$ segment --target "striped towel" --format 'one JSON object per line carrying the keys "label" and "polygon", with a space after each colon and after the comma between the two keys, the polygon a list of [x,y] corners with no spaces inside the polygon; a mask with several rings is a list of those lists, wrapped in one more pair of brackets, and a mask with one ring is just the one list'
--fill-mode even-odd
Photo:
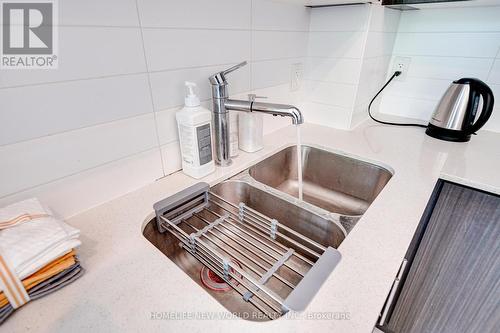
{"label": "striped towel", "polygon": [[7,257],[3,256],[0,248],[0,286],[3,290],[3,294],[4,293],[14,309],[19,308],[31,300],[22,282],[19,278],[13,271],[13,266],[9,261]]}
{"label": "striped towel", "polygon": [[[83,275],[84,271],[79,262],[77,261],[74,265],[57,274],[46,280],[42,283],[29,290],[29,293],[31,300],[35,300],[49,294],[54,292],[62,288],[71,283]],[[0,326],[15,310],[11,304],[7,304],[7,305],[0,307]]]}
{"label": "striped towel", "polygon": [[50,262],[66,254],[76,248],[82,243],[79,240],[79,230],[74,228],[63,222],[53,217],[51,211],[42,207],[37,199],[29,199],[0,209],[0,221],[6,221],[5,217],[18,216],[25,214],[32,216],[39,215],[44,215],[27,221],[21,222],[5,229],[0,230],[0,245],[2,254],[11,264],[13,271],[21,280],[35,272]]}
{"label": "striped towel", "polygon": [[56,259],[70,252],[80,245],[78,230],[54,218],[50,210],[44,208],[37,199],[29,199],[0,209],[0,247],[0,292],[4,292],[13,308],[17,308],[29,301],[29,296],[24,288],[22,280]]}
{"label": "striped towel", "polygon": [[44,217],[48,217],[49,213],[41,205],[38,200],[33,198],[20,202],[11,205],[4,208],[0,209],[0,230],[24,223],[31,220]]}

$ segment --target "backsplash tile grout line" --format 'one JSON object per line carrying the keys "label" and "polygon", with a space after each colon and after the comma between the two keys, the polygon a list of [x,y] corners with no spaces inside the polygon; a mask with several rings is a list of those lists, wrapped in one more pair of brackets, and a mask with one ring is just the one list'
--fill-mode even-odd
{"label": "backsplash tile grout line", "polygon": [[157,142],[157,147],[160,153],[161,167],[162,167],[163,175],[165,175],[165,165],[162,157],[161,156],[160,141],[160,137],[159,133],[158,124],[157,114],[155,110],[153,91],[151,81],[151,76],[149,70],[149,64],[146,51],[143,32],[139,5],[137,0],[135,0],[136,10],[138,20],[140,28],[141,45],[144,57],[145,64],[147,72],[147,80],[150,99],[154,122],[155,133]]}
{"label": "backsplash tile grout line", "polygon": [[121,77],[134,76],[143,75],[149,73],[146,71],[142,71],[140,72],[135,72],[115,74],[106,75],[100,76],[86,77],[74,79],[59,80],[49,81],[44,81],[30,84],[26,84],[7,86],[0,87],[0,90],[9,89],[14,89],[18,88],[31,87],[48,85],[55,84],[59,84],[75,82],[83,81],[98,80],[104,79]]}
{"label": "backsplash tile grout line", "polygon": [[[157,145],[143,150],[139,151],[123,157],[113,160],[109,161],[87,168],[53,179],[49,181],[37,184],[29,187],[23,188],[14,192],[8,194],[0,196],[0,200],[2,200],[9,197],[14,196],[20,193],[36,189],[50,184],[56,182],[75,176],[79,174],[87,172],[92,170],[98,168],[117,162],[137,156],[148,152],[152,152],[158,149]],[[172,141],[171,143],[176,141]]]}
{"label": "backsplash tile grout line", "polygon": [[7,146],[25,143],[27,142],[39,140],[45,138],[69,133],[87,129],[100,126],[107,125],[123,121],[146,116],[153,112],[146,112],[142,113],[125,117],[97,123],[85,126],[70,129],[62,131],[60,131],[45,135],[25,140],[17,141],[5,144],[0,144],[0,149]]}

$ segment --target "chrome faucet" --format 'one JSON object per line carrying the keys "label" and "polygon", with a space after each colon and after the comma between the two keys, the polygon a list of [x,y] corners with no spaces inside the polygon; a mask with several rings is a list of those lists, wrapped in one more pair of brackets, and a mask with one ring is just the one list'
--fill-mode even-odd
{"label": "chrome faucet", "polygon": [[215,143],[215,162],[222,166],[229,166],[232,162],[230,156],[230,148],[229,111],[260,112],[270,114],[291,117],[294,125],[302,124],[304,121],[301,111],[293,105],[256,102],[255,97],[248,100],[237,100],[229,99],[228,93],[226,75],[246,65],[246,60],[228,69],[215,74],[209,77],[212,88],[213,116]]}

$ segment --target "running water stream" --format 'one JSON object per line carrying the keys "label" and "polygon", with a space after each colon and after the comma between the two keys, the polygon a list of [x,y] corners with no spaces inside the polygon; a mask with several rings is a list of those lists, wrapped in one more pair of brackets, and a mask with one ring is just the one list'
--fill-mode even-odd
{"label": "running water stream", "polygon": [[297,143],[296,147],[297,153],[297,165],[298,187],[298,196],[299,200],[303,200],[303,181],[302,164],[302,160],[301,139],[301,134],[300,125],[296,125],[296,135]]}

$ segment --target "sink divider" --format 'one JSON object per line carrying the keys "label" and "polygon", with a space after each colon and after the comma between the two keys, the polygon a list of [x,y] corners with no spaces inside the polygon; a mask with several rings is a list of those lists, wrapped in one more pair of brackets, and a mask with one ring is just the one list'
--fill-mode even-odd
{"label": "sink divider", "polygon": [[[237,205],[210,191],[209,184],[199,183],[173,196],[154,204],[157,219],[158,229],[161,233],[168,231],[180,241],[180,246],[221,278],[238,293],[242,296],[242,300],[250,303],[272,320],[292,310],[302,312],[340,260],[340,253],[331,247],[325,247],[292,229],[242,203]],[[311,267],[305,273],[293,266],[292,256],[306,263]],[[294,273],[293,279],[299,282],[290,281],[279,274],[281,269],[287,269]],[[197,227],[195,221],[202,223],[203,227]],[[281,283],[282,287],[277,287],[277,283]],[[268,283],[274,277],[273,283]],[[280,240],[286,241],[284,245]]]}

